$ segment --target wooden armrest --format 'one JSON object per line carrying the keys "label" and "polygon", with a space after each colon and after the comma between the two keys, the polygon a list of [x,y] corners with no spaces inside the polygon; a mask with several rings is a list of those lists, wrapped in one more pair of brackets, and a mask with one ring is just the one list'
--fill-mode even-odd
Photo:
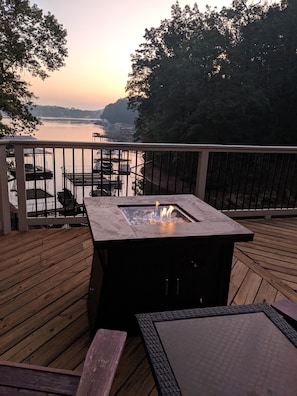
{"label": "wooden armrest", "polygon": [[3,395],[23,394],[22,391],[26,390],[65,395],[71,395],[84,396],[88,395],[97,396],[107,396],[109,394],[126,338],[126,333],[121,331],[100,329],[96,334],[87,353],[82,373],[73,371],[44,367],[12,362],[0,361],[0,394]]}
{"label": "wooden armrest", "polygon": [[119,361],[125,342],[127,334],[123,331],[99,329],[96,334],[88,351],[84,365],[79,385],[77,391],[76,396],[84,396],[88,395],[97,396],[107,396],[109,394]]}
{"label": "wooden armrest", "polygon": [[74,395],[79,383],[81,373],[67,370],[62,370],[48,367],[44,367],[12,362],[0,361],[0,386],[9,387],[8,395],[12,388],[53,393],[60,393],[66,395]]}

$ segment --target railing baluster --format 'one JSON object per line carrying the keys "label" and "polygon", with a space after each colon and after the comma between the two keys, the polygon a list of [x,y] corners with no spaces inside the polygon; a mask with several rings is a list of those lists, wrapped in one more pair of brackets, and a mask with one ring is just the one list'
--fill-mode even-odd
{"label": "railing baluster", "polygon": [[[171,156],[171,152],[167,153],[166,151],[167,161],[167,166],[166,164],[167,169],[165,171],[167,172],[166,189],[166,194],[168,194],[170,190],[170,183],[171,167],[171,160],[172,162]],[[172,166],[174,165],[173,163]]]}
{"label": "railing baluster", "polygon": [[131,171],[130,166],[129,150],[127,153],[126,160],[128,161],[124,162],[124,169],[128,170],[127,171],[126,180],[126,196],[128,196],[129,186],[129,172]]}
{"label": "railing baluster", "polygon": [[26,231],[28,228],[27,216],[26,193],[25,177],[24,156],[24,148],[21,144],[16,144],[15,147],[16,174],[17,185],[18,207],[18,221],[19,231]]}
{"label": "railing baluster", "polygon": [[221,205],[219,208],[219,209],[224,210],[225,208],[225,196],[227,184],[228,176],[228,169],[230,153],[226,152],[228,153],[224,153],[225,155],[225,160],[224,167],[222,167],[224,174],[223,190],[222,191]]}
{"label": "railing baluster", "polygon": [[[189,181],[190,179],[189,186],[189,187],[186,192],[189,193],[194,193],[195,195],[197,177],[198,171],[198,159],[200,155],[200,153],[199,153],[192,152],[187,154],[190,158],[189,166],[190,170]],[[199,185],[203,187],[203,182],[204,184],[204,195],[205,193],[205,188],[206,180],[204,183],[203,180],[204,175],[206,179],[207,175],[208,157],[208,153],[207,155],[207,159],[205,156],[204,160],[201,161],[205,161],[205,165],[206,167],[205,172],[203,177],[203,169],[199,170],[201,171],[199,182]]]}
{"label": "railing baluster", "polygon": [[52,148],[53,167],[53,183],[54,201],[54,216],[57,217],[57,198],[56,200],[57,194],[57,187],[56,183],[57,177],[56,160],[56,147]]}
{"label": "railing baluster", "polygon": [[198,154],[197,174],[196,179],[196,186],[195,195],[199,198],[203,200],[205,199],[206,184],[207,178],[208,165],[209,157],[209,151],[200,151]]}
{"label": "railing baluster", "polygon": [[250,167],[251,157],[251,153],[248,153],[247,156],[247,163],[245,175],[244,182],[242,198],[242,203],[241,210],[245,210],[246,194],[248,186],[247,185],[247,181],[249,173]]}
{"label": "railing baluster", "polygon": [[2,232],[3,234],[7,234],[11,232],[11,226],[10,209],[8,189],[7,173],[6,152],[6,145],[1,143],[0,148],[0,216]]}
{"label": "railing baluster", "polygon": [[[261,207],[262,209],[265,208],[266,199],[267,185],[269,181],[269,177],[268,176],[267,171],[270,167],[271,154],[263,154],[264,159],[263,162],[263,175],[264,173],[263,180],[262,188],[263,190],[263,194],[261,203]],[[264,172],[265,169],[265,174]]]}
{"label": "railing baluster", "polygon": [[[295,153],[294,174],[294,179],[292,176],[292,180],[291,187],[294,186],[295,188],[295,192],[292,206],[294,209],[297,205],[297,180],[296,182],[297,175],[296,171],[297,167],[297,156]],[[292,187],[291,190],[292,192]]]}
{"label": "railing baluster", "polygon": [[[195,195],[199,197],[200,199],[204,200],[210,204],[212,205],[211,199],[212,193],[211,195],[212,188],[213,176],[214,162],[214,158],[216,154],[217,153],[209,153],[209,158],[207,170],[206,181],[204,192],[200,193],[199,190],[200,186],[199,167],[199,162],[198,165],[197,176],[195,191]],[[202,151],[201,154],[199,153],[198,161],[200,161],[199,157],[202,155]]]}
{"label": "railing baluster", "polygon": [[[177,187],[178,173],[180,161],[180,155],[183,153],[176,153],[176,162],[174,178],[174,190],[173,190],[175,194],[177,191]],[[183,188],[184,178],[182,180],[182,191],[183,193]]]}
{"label": "railing baluster", "polygon": [[[242,172],[243,161],[245,156],[246,155],[242,154],[237,156],[239,163],[239,164],[237,167],[237,188],[235,194],[235,209],[236,211],[239,207],[238,201],[239,199],[240,189],[242,177],[241,178]],[[236,163],[237,165],[237,162]]]}
{"label": "railing baluster", "polygon": [[[37,182],[36,177],[34,177],[33,183],[34,185],[34,192],[35,210],[35,215],[37,218],[38,214],[38,209],[37,192]],[[33,172],[34,176],[37,176],[36,175],[36,164],[35,149],[34,147],[32,152],[33,160]],[[26,192],[26,198],[28,198],[27,195],[27,189]],[[33,209],[32,207],[32,211],[33,213]]]}
{"label": "railing baluster", "polygon": [[44,216],[47,217],[48,211],[48,206],[47,189],[47,180],[46,175],[45,173],[47,168],[46,157],[46,149],[44,148],[42,148],[43,156],[43,160],[44,178],[44,201],[45,205],[44,210]]}
{"label": "railing baluster", "polygon": [[259,170],[261,166],[260,164],[261,162],[261,154],[257,153],[255,156],[254,165],[253,177],[252,188],[252,197],[254,201],[254,208],[256,209],[258,208],[259,190]]}
{"label": "railing baluster", "polygon": [[150,153],[152,156],[152,160],[151,175],[150,190],[151,195],[153,191],[154,180],[154,176],[155,162],[155,152]]}
{"label": "railing baluster", "polygon": [[230,153],[230,157],[228,160],[229,165],[230,173],[228,176],[229,181],[230,185],[228,194],[228,198],[227,200],[228,202],[227,210],[230,210],[230,205],[231,207],[233,189],[234,181],[235,168],[236,164],[235,165],[236,159],[236,153]]}
{"label": "railing baluster", "polygon": [[[184,193],[185,184],[186,168],[186,155],[187,153],[182,152],[180,153],[179,154],[179,158],[181,157],[180,163],[181,165],[182,171],[183,169],[182,174],[181,176],[182,178],[181,192]],[[178,177],[178,173],[177,172],[176,177]]]}
{"label": "railing baluster", "polygon": [[[221,165],[221,161],[223,153],[216,153],[216,158],[217,156],[219,163],[218,161],[217,170],[214,166],[214,170],[217,176],[216,179],[216,186],[220,185],[221,175],[222,169]],[[219,191],[218,187],[215,191],[215,194],[214,207],[218,208],[219,207],[217,203],[218,197],[218,193]]]}
{"label": "railing baluster", "polygon": [[159,152],[160,160],[159,165],[159,169],[158,174],[159,172],[158,183],[158,191],[159,195],[161,193],[162,183],[162,177],[163,161],[163,152]]}
{"label": "railing baluster", "polygon": [[[296,154],[292,154],[291,153],[290,158],[293,158],[293,164],[291,169],[290,176],[288,176],[289,181],[290,179],[288,196],[287,205],[287,209],[292,208],[296,206],[296,197],[297,191],[296,184],[297,186],[296,176],[297,160],[297,156]],[[293,190],[295,186],[295,192],[294,194]],[[291,200],[294,195],[293,202]]]}
{"label": "railing baluster", "polygon": [[273,166],[273,172],[269,172],[269,173],[271,176],[270,190],[269,199],[269,203],[268,208],[269,210],[272,206],[271,207],[273,196],[273,189],[274,185],[273,182],[274,182],[276,178],[277,168],[277,162],[278,156],[279,155],[275,154],[271,157],[273,157],[273,162],[275,163],[271,166]]}
{"label": "railing baluster", "polygon": [[[278,167],[278,171],[279,173],[277,186],[276,193],[276,203],[275,207],[281,207],[282,209],[282,199],[283,195],[281,192],[281,188],[284,178],[285,178],[284,175],[285,170],[284,169],[285,165],[284,164],[284,154],[281,154],[280,157],[280,166]],[[278,206],[278,198],[280,198],[279,202],[280,202]]]}

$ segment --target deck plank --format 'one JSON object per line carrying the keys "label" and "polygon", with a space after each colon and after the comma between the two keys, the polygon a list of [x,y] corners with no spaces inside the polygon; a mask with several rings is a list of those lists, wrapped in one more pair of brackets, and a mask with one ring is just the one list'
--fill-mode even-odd
{"label": "deck plank", "polygon": [[[19,342],[2,355],[3,360],[11,360],[19,362],[23,362],[28,356],[43,345],[45,340],[49,339],[49,336],[54,337],[61,331],[66,327],[71,324],[82,315],[85,310],[85,303],[83,300],[79,300],[64,311],[63,314],[64,321],[61,321],[59,316],[55,316],[52,320],[50,320],[40,327],[25,337]],[[32,344],[32,339],[34,339],[34,344]]]}
{"label": "deck plank", "polygon": [[[73,370],[81,369],[90,341],[87,316],[87,296],[93,251],[92,240],[88,227],[74,227],[67,229],[33,229],[23,233],[16,232],[0,237],[1,260],[0,265],[0,333],[1,337],[0,350],[0,358],[12,361],[32,363]],[[285,219],[242,219],[238,221],[256,233],[253,242],[235,244],[229,292],[228,303],[232,305],[256,303],[264,301],[272,303],[286,296],[297,303],[297,248],[296,244],[297,230],[297,218],[287,218]],[[132,396],[145,395],[156,396],[157,392],[142,342],[140,337],[130,337],[127,341],[112,388],[112,395]]]}
{"label": "deck plank", "polygon": [[234,305],[239,305],[252,304],[259,290],[262,278],[257,274],[249,270],[242,283],[241,287],[235,297],[233,301]]}
{"label": "deck plank", "polygon": [[265,280],[263,280],[263,278],[256,296],[254,300],[254,303],[259,303],[266,302],[270,304],[275,301],[280,299],[283,298],[283,295],[277,295],[278,291]]}

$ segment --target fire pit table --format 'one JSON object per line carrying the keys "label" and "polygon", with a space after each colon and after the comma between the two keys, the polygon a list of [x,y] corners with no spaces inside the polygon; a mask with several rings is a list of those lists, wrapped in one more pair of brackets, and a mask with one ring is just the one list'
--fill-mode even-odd
{"label": "fire pit table", "polygon": [[88,298],[88,312],[90,329],[93,334],[99,327],[123,329],[132,333],[138,328],[134,314],[138,313],[223,305],[227,303],[234,242],[253,240],[253,233],[228,217],[210,206],[193,195],[182,194],[178,195],[138,196],[132,197],[99,197],[85,198],[85,205],[94,245],[94,253]]}

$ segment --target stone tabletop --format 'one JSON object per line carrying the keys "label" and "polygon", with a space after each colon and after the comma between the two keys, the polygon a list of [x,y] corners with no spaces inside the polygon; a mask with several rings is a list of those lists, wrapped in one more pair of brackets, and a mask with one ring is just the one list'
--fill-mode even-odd
{"label": "stone tabletop", "polygon": [[[112,243],[128,240],[141,241],[149,239],[156,241],[160,239],[173,238],[191,238],[195,239],[200,238],[217,238],[226,239],[231,242],[242,241],[249,241],[253,239],[253,233],[249,230],[195,196],[190,194],[180,194],[176,195],[157,195],[125,197],[86,197],[84,201],[94,243],[105,245]],[[163,205],[176,205],[189,215],[195,221],[188,223],[164,224],[160,223],[156,224],[143,224],[133,225],[129,224],[120,207],[127,205],[154,205],[157,200]]]}

